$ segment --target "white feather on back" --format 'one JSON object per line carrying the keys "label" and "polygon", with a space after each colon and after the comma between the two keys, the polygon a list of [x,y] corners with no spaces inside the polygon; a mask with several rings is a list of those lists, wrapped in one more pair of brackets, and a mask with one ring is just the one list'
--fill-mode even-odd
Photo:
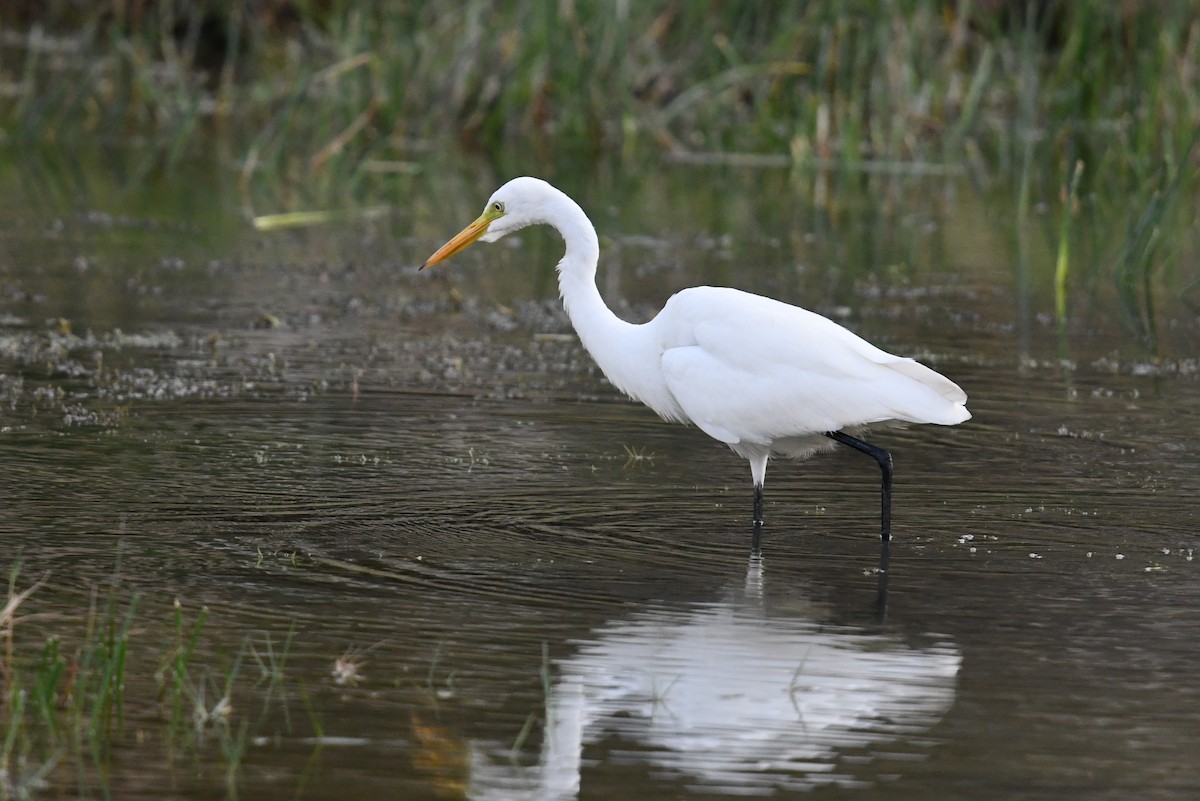
{"label": "white feather on back", "polygon": [[773,441],[893,420],[920,423],[954,424],[969,418],[962,390],[939,374],[914,361],[886,353],[823,316],[778,301],[732,289],[699,287],[675,294],[651,324],[663,339],[661,364],[666,386],[687,419],[721,442],[770,445]]}

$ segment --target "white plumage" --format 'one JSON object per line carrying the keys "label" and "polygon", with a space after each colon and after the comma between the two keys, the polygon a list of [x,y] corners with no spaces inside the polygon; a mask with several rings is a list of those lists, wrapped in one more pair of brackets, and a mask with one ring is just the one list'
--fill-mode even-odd
{"label": "white plumage", "polygon": [[566,311],[583,344],[613,385],[668,420],[693,424],[750,461],[755,490],[755,526],[761,526],[761,492],[770,455],[804,458],[837,440],[875,456],[884,472],[883,539],[888,539],[891,463],[888,454],[843,432],[890,421],[952,425],[970,419],[964,391],[948,379],[914,360],[889,354],[821,315],[775,300],[730,288],[694,287],[675,294],[652,321],[634,325],[615,316],[601,298],[595,280],[599,249],[596,231],[582,209],[569,197],[541,179],[519,176],[495,191],[482,215],[428,259],[422,269],[442,261],[476,241],[493,242],[507,234],[533,224],[549,224],[562,235],[567,250],[558,265],[560,290]]}

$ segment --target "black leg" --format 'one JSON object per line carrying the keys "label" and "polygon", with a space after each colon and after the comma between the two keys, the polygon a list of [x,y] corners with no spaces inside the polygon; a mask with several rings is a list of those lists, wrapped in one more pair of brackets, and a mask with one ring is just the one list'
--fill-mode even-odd
{"label": "black leg", "polygon": [[840,443],[872,456],[879,464],[882,474],[881,497],[881,539],[884,543],[890,540],[891,508],[891,495],[893,464],[891,455],[887,451],[839,431],[825,433],[829,437]]}
{"label": "black leg", "polygon": [[877,591],[875,611],[879,622],[883,622],[886,618],[887,610],[889,573],[889,541],[885,538],[881,543],[880,557],[877,578]]}

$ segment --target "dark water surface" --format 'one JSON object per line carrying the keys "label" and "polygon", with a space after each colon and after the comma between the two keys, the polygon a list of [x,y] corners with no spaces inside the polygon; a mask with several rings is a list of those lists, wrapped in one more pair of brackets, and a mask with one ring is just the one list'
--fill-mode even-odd
{"label": "dark water surface", "polygon": [[[1096,299],[1089,319],[1060,344],[1035,290],[1025,319],[1000,253],[974,257],[948,243],[914,249],[912,235],[885,237],[871,249],[882,263],[907,264],[902,276],[862,277],[855,265],[869,253],[842,253],[738,237],[744,215],[719,206],[706,222],[719,244],[678,233],[642,242],[652,223],[607,222],[607,249],[621,265],[605,292],[635,318],[676,286],[707,280],[771,292],[836,315],[889,349],[921,356],[965,387],[975,419],[960,427],[881,431],[874,439],[896,456],[895,524],[886,607],[879,609],[876,468],[851,451],[771,466],[762,558],[751,557],[749,468],[721,445],[616,397],[568,334],[545,278],[515,278],[514,252],[552,265],[557,245],[548,234],[519,251],[495,247],[501,278],[485,272],[486,253],[443,276],[415,278],[405,270],[439,244],[437,232],[389,237],[370,229],[257,238],[229,222],[186,219],[184,227],[98,225],[71,213],[65,225],[8,223],[0,362],[0,524],[7,564],[21,558],[17,590],[49,577],[23,605],[16,642],[34,654],[48,635],[78,641],[95,598],[139,599],[126,670],[125,727],[103,771],[69,750],[30,793],[124,797],[596,799],[742,797],[1186,799],[1200,796],[1200,634],[1197,518],[1200,406],[1193,319],[1181,313],[1153,356],[1134,349]],[[228,688],[233,713],[199,721],[192,712],[170,742],[157,678],[172,643],[175,603],[189,624],[208,608],[192,667],[192,703],[210,712]],[[487,191],[445,187],[462,207],[435,215],[444,236],[473,217]],[[981,224],[967,201],[907,226],[947,231]],[[725,267],[758,258],[776,268],[751,277]],[[973,242],[1000,236],[979,226]]]}

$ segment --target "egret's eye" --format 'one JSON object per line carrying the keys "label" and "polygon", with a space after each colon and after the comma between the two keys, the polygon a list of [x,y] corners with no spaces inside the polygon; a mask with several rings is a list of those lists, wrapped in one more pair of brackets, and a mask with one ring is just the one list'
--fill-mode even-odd
{"label": "egret's eye", "polygon": [[503,213],[504,209],[504,204],[500,201],[494,201],[491,206],[492,210],[497,213]]}

